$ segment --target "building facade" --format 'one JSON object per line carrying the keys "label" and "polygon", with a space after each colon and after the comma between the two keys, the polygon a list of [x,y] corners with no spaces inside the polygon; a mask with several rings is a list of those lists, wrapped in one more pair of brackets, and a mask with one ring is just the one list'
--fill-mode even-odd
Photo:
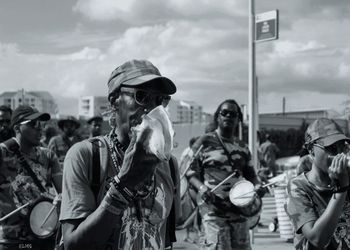
{"label": "building facade", "polygon": [[168,113],[169,111],[171,121],[174,123],[181,123],[179,124],[188,123],[192,124],[195,123],[202,123],[206,121],[204,120],[203,119],[203,115],[202,106],[195,103],[196,102],[188,101],[183,101],[175,100],[171,99],[167,107]]}
{"label": "building facade", "polygon": [[78,113],[79,118],[87,119],[94,116],[99,115],[108,110],[109,104],[107,97],[103,96],[83,96],[79,98],[79,102]]}
{"label": "building facade", "polygon": [[14,91],[3,92],[0,96],[0,105],[5,105],[9,107],[13,110],[17,108],[18,106],[23,105],[29,105],[37,109],[42,112],[46,112],[54,116],[58,114],[58,108],[57,104],[55,100],[49,92],[45,91],[25,91],[23,88],[22,90]]}
{"label": "building facade", "polygon": [[349,134],[349,121],[340,116],[340,114],[333,110],[329,109],[321,109],[317,110],[294,111],[282,113],[282,112],[273,113],[269,113],[259,114],[259,129],[263,131],[264,130],[269,130],[274,129],[278,130],[299,129],[303,123],[308,124],[312,123],[315,119],[322,118],[328,118],[333,119],[339,124],[342,129],[344,133]]}

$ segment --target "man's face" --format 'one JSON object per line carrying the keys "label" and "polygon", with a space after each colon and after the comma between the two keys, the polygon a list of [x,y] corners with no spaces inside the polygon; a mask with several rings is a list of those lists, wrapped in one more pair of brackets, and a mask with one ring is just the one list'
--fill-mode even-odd
{"label": "man's face", "polygon": [[92,135],[93,136],[97,136],[101,135],[101,129],[102,121],[100,120],[93,120],[90,125],[90,131]]}
{"label": "man's face", "polygon": [[65,135],[69,136],[73,136],[76,129],[76,124],[74,122],[70,121],[65,121],[63,125],[63,131]]}
{"label": "man's face", "polygon": [[233,133],[235,131],[238,125],[239,119],[238,107],[235,105],[231,103],[224,103],[221,107],[218,117],[218,126],[222,129],[226,130],[227,129],[232,129]]}
{"label": "man's face", "polygon": [[4,111],[0,111],[0,140],[4,141],[10,138],[13,134],[11,128],[10,129],[11,116],[10,112]]}
{"label": "man's face", "polygon": [[22,142],[28,144],[26,145],[34,146],[38,146],[40,145],[40,141],[42,134],[43,122],[41,121],[35,120],[27,123],[18,125],[21,136]]}
{"label": "man's face", "polygon": [[330,158],[342,153],[348,153],[347,151],[348,145],[345,140],[340,140],[328,146],[323,146],[321,142],[320,144],[317,140],[313,145],[314,157],[315,165],[319,168],[326,173],[328,173],[328,169],[332,162],[331,158]]}
{"label": "man's face", "polygon": [[124,136],[130,136],[130,128],[134,127],[142,122],[142,116],[157,106],[157,99],[162,95],[145,89],[129,88],[122,87],[119,92],[120,93],[115,95],[115,100],[112,104],[116,110],[116,126]]}

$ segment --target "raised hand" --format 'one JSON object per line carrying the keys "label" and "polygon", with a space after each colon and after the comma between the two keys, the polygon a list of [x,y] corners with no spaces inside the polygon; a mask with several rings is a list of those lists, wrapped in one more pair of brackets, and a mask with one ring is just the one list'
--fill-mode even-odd
{"label": "raised hand", "polygon": [[154,155],[146,152],[145,147],[145,143],[150,137],[152,130],[148,127],[144,128],[137,137],[136,130],[132,130],[131,141],[126,151],[121,169],[118,175],[118,177],[122,186],[126,186],[130,191],[136,191],[148,182],[149,182],[155,171],[156,167],[160,160]]}

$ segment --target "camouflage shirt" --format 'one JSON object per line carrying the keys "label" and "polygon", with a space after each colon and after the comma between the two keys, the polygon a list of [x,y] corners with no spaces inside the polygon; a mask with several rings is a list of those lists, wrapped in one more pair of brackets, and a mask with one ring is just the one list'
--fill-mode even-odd
{"label": "camouflage shirt", "polygon": [[68,150],[69,150],[70,147],[81,140],[78,136],[75,136],[71,139],[64,135],[58,135],[53,137],[52,137],[48,145],[48,148],[54,152],[57,156],[61,165],[63,166],[63,163]]}
{"label": "camouflage shirt", "polygon": [[[14,153],[8,151],[4,145],[0,143],[0,218],[11,212],[20,206],[33,201],[40,197],[41,193],[39,189],[35,184],[33,180],[27,172],[23,169]],[[61,170],[57,158],[53,152],[45,148],[39,147],[35,147],[35,155],[29,156],[22,154],[42,185],[47,191],[52,187],[52,177],[55,175],[61,175]],[[0,242],[13,242],[33,240],[32,236],[30,235],[27,223],[27,216],[29,209],[26,207],[0,224]]]}
{"label": "camouflage shirt", "polygon": [[[217,185],[231,174],[232,174],[234,170],[237,170],[240,176],[253,183],[257,179],[251,158],[251,155],[246,143],[237,139],[231,141],[222,137],[222,140],[230,155],[226,154],[224,149],[215,132],[211,132],[199,138],[197,142],[193,145],[198,146],[203,145],[203,148],[199,154],[199,155],[192,165],[192,169],[197,173],[199,179],[207,186],[211,189]],[[230,205],[229,196],[229,192],[232,186],[238,181],[238,177],[232,177],[216,190],[215,194],[221,198],[226,199],[224,200]],[[195,153],[198,150],[193,148]],[[228,157],[231,157],[230,161]]]}
{"label": "camouflage shirt", "polygon": [[[302,226],[308,222],[315,221],[322,215],[326,208],[329,201],[333,195],[331,190],[320,190],[311,183],[308,180],[304,172],[290,181],[287,188],[288,196],[286,204],[286,211],[291,220],[292,223],[295,230],[294,245],[297,250],[301,250],[308,249],[309,243],[302,232]],[[344,205],[343,212],[338,220],[338,224],[328,246],[324,249],[329,250],[339,250],[350,249],[350,207],[349,198],[347,198]],[[314,193],[318,192],[319,196]]]}

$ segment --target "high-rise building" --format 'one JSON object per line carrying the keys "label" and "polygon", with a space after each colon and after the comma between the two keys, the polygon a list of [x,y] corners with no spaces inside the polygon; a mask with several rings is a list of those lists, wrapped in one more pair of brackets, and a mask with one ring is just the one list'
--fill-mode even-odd
{"label": "high-rise building", "polygon": [[100,115],[108,109],[109,105],[109,103],[107,97],[103,96],[83,96],[79,98],[78,116],[81,118],[87,119],[93,116]]}
{"label": "high-rise building", "polygon": [[58,115],[58,107],[55,100],[52,96],[48,91],[26,91],[23,89],[16,91],[11,91],[3,92],[0,96],[0,105],[5,105],[9,107],[14,110],[21,105],[29,105],[37,109],[42,112],[46,112],[52,115]]}
{"label": "high-rise building", "polygon": [[200,123],[204,122],[202,119],[202,106],[195,103],[196,102],[190,101],[182,101],[174,100],[172,99],[169,103],[167,107],[167,109],[170,115],[171,121],[174,123]]}

